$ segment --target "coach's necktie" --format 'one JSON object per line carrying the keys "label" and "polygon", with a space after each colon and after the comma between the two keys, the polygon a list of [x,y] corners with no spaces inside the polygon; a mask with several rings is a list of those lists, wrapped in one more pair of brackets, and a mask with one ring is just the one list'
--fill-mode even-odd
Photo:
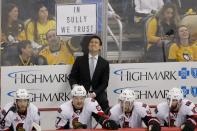
{"label": "coach's necktie", "polygon": [[96,58],[92,57],[90,59],[90,73],[91,79],[92,79],[94,72],[94,59]]}

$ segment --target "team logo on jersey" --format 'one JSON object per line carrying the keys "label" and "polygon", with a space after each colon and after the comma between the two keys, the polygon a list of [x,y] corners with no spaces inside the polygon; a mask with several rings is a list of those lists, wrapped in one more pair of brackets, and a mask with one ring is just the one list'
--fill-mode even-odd
{"label": "team logo on jersey", "polygon": [[119,120],[122,122],[126,121],[125,120],[125,117],[123,116],[121,116]]}
{"label": "team logo on jersey", "polygon": [[101,109],[102,111],[101,106],[97,105],[96,107],[97,111],[101,111]]}
{"label": "team logo on jersey", "polygon": [[187,61],[191,61],[192,59],[190,54],[184,53],[183,54],[183,58]]}
{"label": "team logo on jersey", "polygon": [[197,68],[191,68],[191,75],[194,77],[192,78],[197,78]]}
{"label": "team logo on jersey", "polygon": [[20,120],[17,116],[14,120],[15,122],[19,122]]}

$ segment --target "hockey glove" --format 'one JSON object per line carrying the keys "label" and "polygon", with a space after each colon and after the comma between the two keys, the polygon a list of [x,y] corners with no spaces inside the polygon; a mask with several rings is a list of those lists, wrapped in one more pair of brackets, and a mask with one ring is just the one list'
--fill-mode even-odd
{"label": "hockey glove", "polygon": [[114,122],[116,121],[110,120],[105,120],[103,124],[103,128],[106,129],[112,130],[116,130],[120,127]]}
{"label": "hockey glove", "polygon": [[194,131],[195,129],[195,125],[190,121],[188,119],[182,127],[182,131]]}
{"label": "hockey glove", "polygon": [[155,124],[149,126],[149,131],[161,131],[161,128],[159,123],[155,123]]}
{"label": "hockey glove", "polygon": [[76,129],[86,129],[87,127],[87,125],[85,124],[83,124],[77,121],[75,121],[71,124],[73,124],[73,128]]}

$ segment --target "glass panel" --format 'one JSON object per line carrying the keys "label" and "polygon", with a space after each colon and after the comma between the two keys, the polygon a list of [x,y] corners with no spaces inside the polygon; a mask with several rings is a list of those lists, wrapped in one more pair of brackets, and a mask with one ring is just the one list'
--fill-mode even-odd
{"label": "glass panel", "polygon": [[[156,62],[179,61],[196,61],[196,52],[197,28],[197,14],[196,16],[197,8],[197,1],[195,0],[138,0],[108,0],[114,10],[118,14],[123,25],[123,48],[121,53],[122,55],[122,62]],[[118,59],[118,47],[112,39],[108,39],[108,59],[116,62]],[[115,36],[118,36],[119,30],[117,22],[114,21],[114,19],[109,19],[109,25],[111,29],[115,34]],[[181,30],[185,30],[188,36],[183,36],[180,31]],[[188,27],[178,27],[183,24]],[[179,31],[178,33],[177,27]]]}
{"label": "glass panel", "polygon": [[2,0],[2,16],[1,27],[2,31],[1,38],[1,60],[2,58],[1,65],[6,66],[20,65],[18,66],[27,65],[37,65],[60,64],[73,64],[75,56],[81,55],[88,52],[88,48],[87,46],[90,35],[66,36],[56,36],[55,28],[56,28],[55,4],[82,4],[97,3],[97,33],[101,38],[102,26],[102,0]]}

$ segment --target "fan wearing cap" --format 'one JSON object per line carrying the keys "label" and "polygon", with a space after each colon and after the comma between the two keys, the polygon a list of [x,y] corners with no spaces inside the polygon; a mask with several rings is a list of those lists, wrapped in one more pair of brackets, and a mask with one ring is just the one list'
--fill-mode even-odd
{"label": "fan wearing cap", "polygon": [[114,106],[110,109],[110,119],[115,121],[121,128],[141,128],[142,126],[142,121],[147,126],[149,131],[160,131],[160,125],[159,121],[155,118],[152,117],[149,107],[147,105],[140,102],[136,102],[135,99],[135,93],[134,91],[129,89],[126,89],[122,91],[122,92],[119,96],[119,103]]}
{"label": "fan wearing cap", "polygon": [[83,86],[75,85],[71,92],[72,98],[72,99],[62,104],[59,109],[57,114],[56,121],[55,125],[57,129],[72,129],[70,128],[77,129],[81,129],[92,128],[91,122],[92,123],[91,119],[92,115],[96,120],[97,122],[101,124],[103,128],[108,129],[118,129],[118,125],[113,121],[112,120],[108,120],[108,116],[105,115],[100,106],[96,100],[91,98],[86,98],[86,94],[87,94],[85,89]]}
{"label": "fan wearing cap", "polygon": [[[18,89],[16,92],[14,102],[9,103],[5,105],[5,106],[1,112],[1,118],[0,125],[0,129],[4,131],[36,131],[41,130],[39,125],[40,123],[40,114],[37,107],[31,103],[29,99],[30,99],[28,91],[25,89]],[[35,129],[38,127],[40,129]],[[36,128],[35,126],[36,124]]]}
{"label": "fan wearing cap", "polygon": [[190,101],[185,99],[183,99],[183,93],[181,89],[177,88],[172,88],[169,92],[167,96],[167,101],[162,103],[158,104],[156,109],[155,110],[156,117],[160,120],[161,124],[161,126],[176,127],[181,127],[182,131],[193,131],[195,130],[196,122],[194,118],[197,111],[197,107]]}

